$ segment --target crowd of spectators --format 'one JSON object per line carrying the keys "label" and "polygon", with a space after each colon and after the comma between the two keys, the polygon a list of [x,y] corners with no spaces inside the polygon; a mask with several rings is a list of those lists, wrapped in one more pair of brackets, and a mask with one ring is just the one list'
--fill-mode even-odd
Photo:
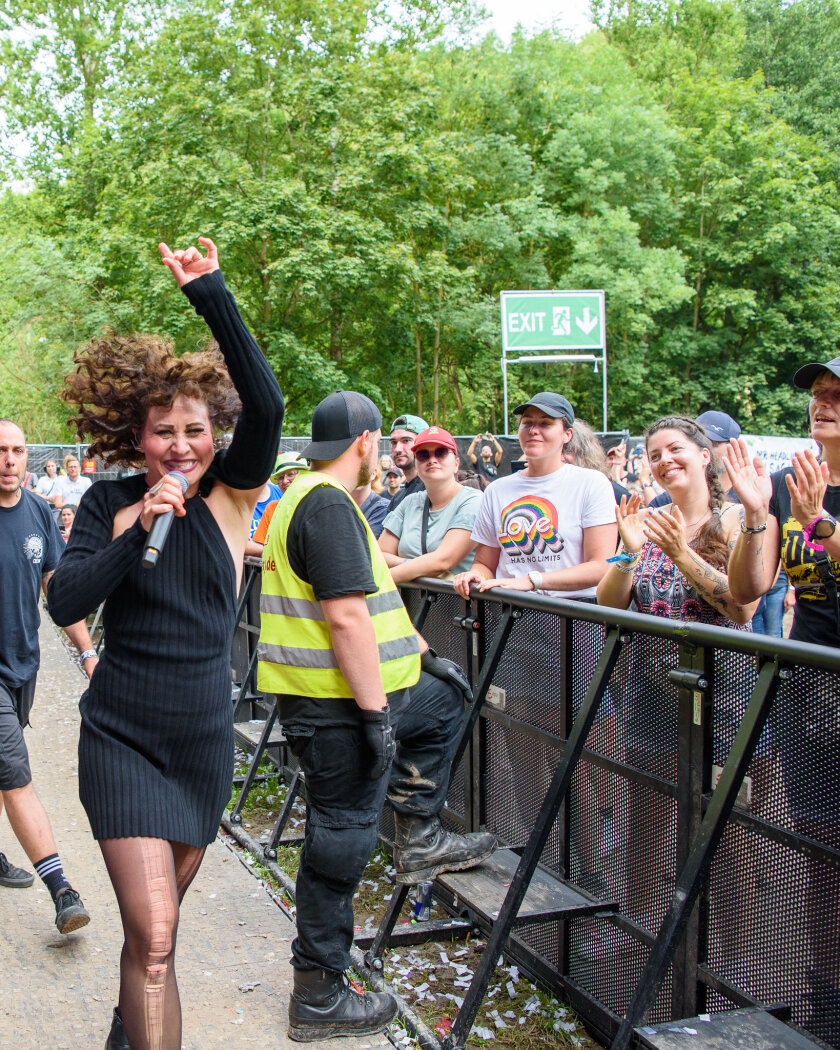
{"label": "crowd of spectators", "polygon": [[[563,395],[545,390],[515,408],[522,458],[506,465],[503,446],[489,430],[474,435],[462,460],[454,435],[412,413],[398,414],[385,434],[391,450],[369,466],[351,495],[373,532],[395,584],[429,576],[452,580],[461,595],[501,588],[540,592],[680,620],[781,635],[784,616],[801,596],[805,609],[794,621],[794,638],[836,646],[840,640],[840,602],[837,597],[834,512],[840,512],[840,477],[832,473],[840,456],[840,359],[799,369],[795,384],[812,391],[808,433],[819,443],[823,457],[794,454],[792,467],[770,478],[746,448],[738,422],[718,409],[696,417],[666,416],[648,427],[641,441],[623,438],[608,448]],[[589,743],[597,750],[622,734],[628,755],[653,775],[673,777],[677,751],[662,729],[676,718],[634,720],[633,711],[645,707],[624,696],[621,714],[606,695]],[[629,820],[637,828],[647,825],[648,855],[628,859],[628,893],[641,924],[649,926],[657,882],[663,877],[667,813],[631,789]],[[43,477],[27,476],[23,484],[50,505],[65,541],[70,537],[77,505],[91,484],[72,453],[61,464],[48,459]],[[287,490],[310,465],[294,452],[282,450],[254,508],[246,554],[261,557],[274,513]],[[815,994],[837,995],[837,975],[832,968],[836,942],[815,915],[835,886],[818,865],[811,866],[809,891]],[[599,897],[607,892],[598,864],[598,824],[576,819],[572,828],[582,886]],[[837,814],[814,813],[812,801],[798,795],[792,780],[788,787],[793,817],[802,833],[824,842]],[[578,797],[588,809],[611,819],[614,801],[597,771],[586,763],[578,778]],[[718,751],[730,745],[745,705],[723,684],[716,690]],[[664,657],[652,646],[636,657],[630,675],[638,701],[655,693]],[[808,715],[802,713],[775,741],[784,774],[800,759]],[[733,910],[746,904],[736,889],[718,922],[730,956],[738,958],[746,951]],[[523,645],[535,679],[550,679],[547,662],[555,657],[550,639],[535,630]],[[766,795],[772,748],[763,737],[754,761],[752,808],[760,813]],[[749,885],[751,860],[746,854],[732,858]],[[538,722],[541,699],[534,696],[531,715]],[[825,740],[834,741],[836,726],[823,726]],[[771,557],[757,556],[765,540]]]}

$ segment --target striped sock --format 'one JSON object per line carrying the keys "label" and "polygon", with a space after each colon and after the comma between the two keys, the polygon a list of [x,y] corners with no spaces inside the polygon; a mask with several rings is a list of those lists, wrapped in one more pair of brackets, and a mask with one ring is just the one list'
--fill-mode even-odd
{"label": "striped sock", "polygon": [[46,857],[34,864],[35,871],[47,887],[54,901],[62,890],[71,886],[65,876],[59,855],[56,853]]}

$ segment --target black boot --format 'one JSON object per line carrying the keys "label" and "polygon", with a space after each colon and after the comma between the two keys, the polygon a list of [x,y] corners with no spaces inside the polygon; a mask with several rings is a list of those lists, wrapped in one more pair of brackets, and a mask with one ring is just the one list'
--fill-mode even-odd
{"label": "black boot", "polygon": [[350,984],[345,975],[324,969],[308,970],[294,969],[294,983],[289,1008],[289,1037],[296,1041],[316,1041],[338,1036],[357,1036],[374,1034],[382,1030],[397,1015],[397,1002],[389,992],[357,992]]}
{"label": "black boot", "polygon": [[465,870],[478,865],[492,854],[497,846],[495,836],[489,832],[460,834],[443,829],[437,816],[427,817],[410,816],[394,810],[395,823],[394,860],[397,884],[412,885],[434,878],[439,872]]}
{"label": "black boot", "polygon": [[105,1050],[130,1050],[122,1020],[117,1009],[118,1008],[114,1008],[111,1028],[108,1039],[105,1045]]}

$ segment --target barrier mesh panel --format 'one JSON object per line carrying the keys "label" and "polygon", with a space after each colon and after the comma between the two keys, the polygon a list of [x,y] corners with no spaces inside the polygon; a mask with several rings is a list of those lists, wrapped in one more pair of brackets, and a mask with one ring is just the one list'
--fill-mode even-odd
{"label": "barrier mesh panel", "polygon": [[[709,895],[709,968],[735,986],[763,1001],[779,1001],[791,1005],[794,1020],[832,1046],[840,1048],[840,871],[816,850],[805,851],[773,839],[774,828],[793,832],[834,850],[840,849],[840,677],[802,666],[790,668],[790,677],[782,680],[771,716],[749,770],[749,799],[742,797],[744,810],[771,825],[745,828],[731,821],[713,862]],[[744,674],[743,657],[720,652],[716,656],[716,681],[740,681]],[[727,711],[720,718],[716,702],[714,727],[727,726]],[[713,996],[711,1007],[727,1008],[724,997]],[[716,740],[715,762],[725,758]]]}
{"label": "barrier mesh panel", "polygon": [[[796,665],[780,683],[777,699],[749,770],[747,782],[717,852],[700,903],[701,943],[687,943],[684,951],[723,982],[761,1001],[790,1004],[795,1022],[840,1050],[840,674]],[[687,846],[686,830],[702,811],[701,797],[677,793],[691,769],[703,773],[705,791],[714,786],[717,767],[725,765],[758,675],[753,656],[719,650],[714,653],[712,711],[705,751],[689,710],[681,727],[678,691],[668,674],[680,665],[677,642],[636,631],[623,648],[572,783],[568,811],[561,808],[542,854],[542,864],[600,899],[617,901],[620,914],[655,936],[674,892],[679,847]],[[561,754],[571,719],[579,712],[604,642],[605,628],[529,609],[516,618],[481,717],[481,753],[452,776],[447,824],[482,809],[487,824],[508,845],[525,845]],[[649,947],[608,918],[579,918],[565,924],[554,920],[516,930],[517,938],[553,966],[565,972],[617,1016],[625,1012],[649,954]],[[465,613],[465,603],[450,594],[437,596],[422,632],[439,653],[469,666],[474,635],[452,621]],[[667,1021],[679,998],[669,972],[648,1018]],[[484,648],[487,653],[502,620],[503,607],[495,601],[483,603]],[[723,1010],[733,1005],[724,994],[708,990],[704,1009]],[[405,591],[412,616],[422,607],[421,593]],[[698,747],[682,749],[678,768],[678,740],[690,731]],[[677,798],[688,798],[691,812],[677,813]],[[250,637],[235,650],[240,662],[249,649]],[[390,809],[386,806],[382,829],[390,829]]]}
{"label": "barrier mesh panel", "polygon": [[[564,809],[557,817],[540,862],[599,898],[619,900],[620,909],[655,934],[672,895],[675,870],[675,800],[659,783],[634,777],[636,769],[672,783],[676,769],[677,691],[667,678],[667,669],[677,666],[677,645],[639,634],[624,648],[586,744],[594,756],[585,755],[574,774],[569,805],[570,842],[566,843]],[[566,730],[561,698],[564,675],[569,681],[572,714],[578,715],[602,651],[605,634],[602,626],[580,622],[570,624],[571,667],[564,668],[562,639],[565,623],[561,618],[526,610],[513,626],[507,648],[493,679],[492,705],[484,708],[487,725],[483,772],[487,779],[488,823],[507,844],[522,845],[526,841],[557,764]],[[648,954],[648,947],[607,920],[587,918],[569,923],[570,975],[618,1015],[624,1012]],[[560,923],[552,922],[517,930],[517,936],[546,959],[559,958]],[[664,983],[651,1016],[655,1020],[670,1017],[670,978]],[[484,616],[487,635],[492,638],[499,624],[499,609],[488,605]]]}

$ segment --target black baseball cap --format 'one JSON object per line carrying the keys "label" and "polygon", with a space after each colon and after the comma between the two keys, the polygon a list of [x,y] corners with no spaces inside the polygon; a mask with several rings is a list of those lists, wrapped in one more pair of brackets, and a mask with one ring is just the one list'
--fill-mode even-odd
{"label": "black baseball cap", "polygon": [[800,367],[795,373],[793,377],[793,383],[796,387],[809,390],[819,375],[824,371],[828,371],[840,379],[840,357],[837,357],[826,363],[817,363],[813,362]]}
{"label": "black baseball cap", "polygon": [[554,418],[565,418],[570,424],[574,423],[574,411],[569,401],[563,396],[553,392],[540,392],[524,403],[515,408],[513,412],[518,415],[522,414],[527,407],[534,407]]}
{"label": "black baseball cap", "polygon": [[358,392],[339,390],[323,399],[314,410],[312,421],[312,442],[299,452],[302,457],[323,461],[329,461],[337,458],[366,430],[374,431],[380,429],[382,424],[381,414],[375,404],[366,396]]}

